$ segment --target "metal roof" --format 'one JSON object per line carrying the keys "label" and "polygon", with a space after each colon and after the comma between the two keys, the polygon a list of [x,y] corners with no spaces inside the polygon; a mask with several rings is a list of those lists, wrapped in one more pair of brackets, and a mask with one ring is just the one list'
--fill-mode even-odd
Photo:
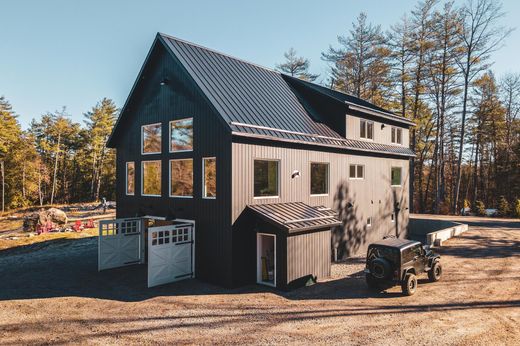
{"label": "metal roof", "polygon": [[248,205],[247,207],[254,212],[258,216],[276,227],[289,233],[299,232],[309,230],[332,228],[341,224],[341,222],[337,217],[336,213],[330,209],[323,207],[313,207],[301,202],[292,202],[288,203],[282,203],[264,204]]}
{"label": "metal roof", "polygon": [[[156,42],[161,41],[167,48],[181,63],[229,127],[233,135],[242,136],[249,136],[266,139],[324,146],[366,152],[371,152],[410,157],[415,156],[414,152],[405,147],[346,139],[331,128],[311,115],[300,102],[286,79],[291,78],[278,72],[171,36],[158,33]],[[365,101],[348,95],[341,94],[360,107],[369,107],[373,111],[382,112],[380,108]],[[113,138],[126,109],[126,103],[108,141],[109,146],[114,146]],[[338,100],[337,92],[330,90],[331,101]],[[325,93],[326,88],[307,83]],[[385,114],[377,114],[384,118]]]}
{"label": "metal roof", "polygon": [[385,238],[387,239],[380,240],[371,244],[372,245],[384,246],[393,247],[401,249],[407,248],[414,245],[419,244],[420,244],[420,242],[413,240],[404,239],[396,238]]}

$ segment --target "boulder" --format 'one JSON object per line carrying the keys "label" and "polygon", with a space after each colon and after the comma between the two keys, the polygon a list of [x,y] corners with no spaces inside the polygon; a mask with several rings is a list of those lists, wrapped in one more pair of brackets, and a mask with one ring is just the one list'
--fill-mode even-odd
{"label": "boulder", "polygon": [[67,216],[65,212],[59,209],[55,208],[51,208],[47,210],[42,210],[36,213],[30,214],[24,217],[24,222],[23,227],[25,231],[35,231],[40,226],[46,225],[50,222],[57,226],[62,227],[66,224],[68,220]]}

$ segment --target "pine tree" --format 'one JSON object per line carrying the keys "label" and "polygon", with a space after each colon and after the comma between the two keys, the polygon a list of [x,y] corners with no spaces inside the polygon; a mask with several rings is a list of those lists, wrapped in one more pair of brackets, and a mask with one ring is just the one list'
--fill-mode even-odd
{"label": "pine tree", "polygon": [[310,63],[309,60],[303,57],[297,56],[297,52],[294,48],[290,48],[285,54],[284,52],[285,62],[276,65],[276,68],[280,71],[294,77],[304,80],[312,82],[316,80],[320,75],[310,73],[309,70]]}

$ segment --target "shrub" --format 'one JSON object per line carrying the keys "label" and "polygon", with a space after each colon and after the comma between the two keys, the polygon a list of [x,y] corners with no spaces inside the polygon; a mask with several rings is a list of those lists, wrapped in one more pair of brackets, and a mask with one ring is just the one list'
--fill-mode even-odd
{"label": "shrub", "polygon": [[498,204],[497,212],[498,216],[504,217],[509,215],[511,211],[509,203],[505,197],[504,196],[500,196]]}
{"label": "shrub", "polygon": [[516,199],[514,209],[514,216],[517,216],[515,217],[520,218],[520,199]]}
{"label": "shrub", "polygon": [[478,199],[475,203],[475,211],[476,215],[481,216],[485,216],[485,206],[483,202],[479,200]]}

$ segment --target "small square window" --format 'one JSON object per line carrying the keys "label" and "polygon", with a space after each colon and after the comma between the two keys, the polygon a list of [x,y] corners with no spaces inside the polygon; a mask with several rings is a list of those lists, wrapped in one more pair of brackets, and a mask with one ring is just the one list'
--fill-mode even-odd
{"label": "small square window", "polygon": [[352,179],[364,179],[364,165],[357,165],[353,164],[349,166],[349,178]]}

